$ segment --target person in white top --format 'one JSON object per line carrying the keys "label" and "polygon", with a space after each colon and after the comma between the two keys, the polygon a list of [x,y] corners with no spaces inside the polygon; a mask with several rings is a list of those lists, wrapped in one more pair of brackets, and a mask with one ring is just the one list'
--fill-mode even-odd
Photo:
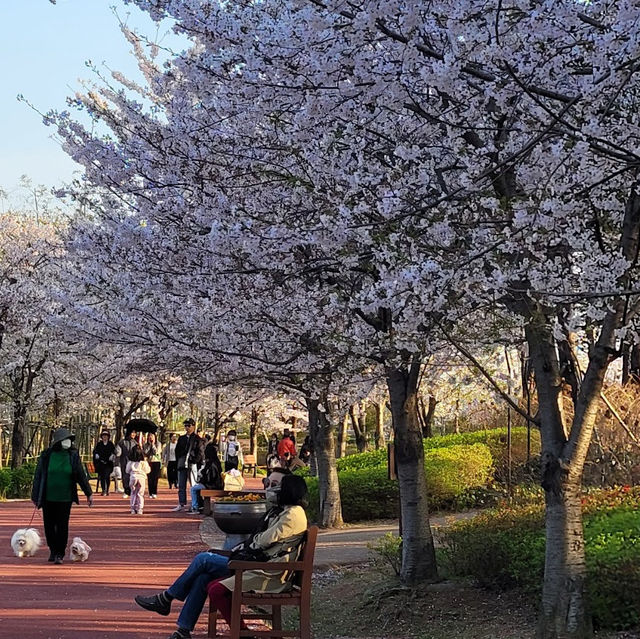
{"label": "person in white top", "polygon": [[147,476],[151,469],[149,463],[145,460],[143,451],[138,445],[131,450],[127,464],[126,471],[130,478],[130,483],[131,495],[130,499],[131,503],[131,514],[143,514],[144,504],[144,495],[147,484]]}
{"label": "person in white top", "polygon": [[167,468],[167,476],[169,488],[177,488],[178,484],[177,483],[178,479],[177,472],[177,460],[175,452],[178,436],[176,433],[171,433],[169,442],[166,443],[163,449],[162,456],[162,462]]}
{"label": "person in white top", "polygon": [[237,438],[237,432],[234,430],[229,430],[223,445],[222,454],[225,473],[233,469],[241,469],[243,464],[243,453],[241,445]]}

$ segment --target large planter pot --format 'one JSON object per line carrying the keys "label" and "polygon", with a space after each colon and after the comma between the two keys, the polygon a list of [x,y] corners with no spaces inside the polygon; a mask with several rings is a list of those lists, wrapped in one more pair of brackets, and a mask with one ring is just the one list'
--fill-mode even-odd
{"label": "large planter pot", "polygon": [[245,535],[253,532],[260,521],[268,510],[266,501],[256,501],[254,502],[214,502],[212,506],[213,517],[216,524],[221,531],[229,535],[239,534]]}

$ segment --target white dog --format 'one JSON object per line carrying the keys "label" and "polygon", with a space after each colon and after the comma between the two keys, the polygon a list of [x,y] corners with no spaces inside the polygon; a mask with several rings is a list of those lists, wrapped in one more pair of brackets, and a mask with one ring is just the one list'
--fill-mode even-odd
{"label": "white dog", "polygon": [[90,546],[79,537],[74,537],[69,551],[69,557],[71,561],[85,561],[87,560],[92,549]]}
{"label": "white dog", "polygon": [[25,529],[18,529],[13,535],[11,539],[11,546],[16,556],[19,557],[33,556],[38,550],[42,543],[40,535],[35,528],[29,528]]}

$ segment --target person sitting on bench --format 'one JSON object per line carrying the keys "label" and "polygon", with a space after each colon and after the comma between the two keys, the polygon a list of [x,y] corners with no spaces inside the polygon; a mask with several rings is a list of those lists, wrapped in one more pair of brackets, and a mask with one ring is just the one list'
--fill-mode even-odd
{"label": "person sitting on bench", "polygon": [[219,490],[223,488],[223,478],[222,467],[217,454],[217,446],[210,444],[205,449],[205,463],[198,476],[198,483],[191,485],[191,508],[188,512],[192,514],[198,514],[202,509],[202,499],[199,492],[203,489],[214,489]]}
{"label": "person sitting on bench", "polygon": [[[223,617],[230,623],[233,580],[225,580],[233,574],[228,568],[229,558],[219,554],[213,549],[198,554],[178,579],[166,590],[151,596],[136,596],[135,601],[141,607],[162,615],[170,615],[172,600],[177,599],[184,603],[177,621],[177,629],[168,639],[189,639],[209,594]],[[302,539],[307,527],[307,520],[304,508],[307,496],[307,487],[304,478],[292,475],[287,469],[275,468],[265,482],[266,498],[273,505],[249,539],[235,549],[246,548],[256,550],[262,549],[268,556],[279,561],[296,561],[299,546],[282,555],[282,543],[292,538]],[[250,571],[244,574],[243,588],[269,592],[280,592],[287,588],[286,573],[276,572]]]}

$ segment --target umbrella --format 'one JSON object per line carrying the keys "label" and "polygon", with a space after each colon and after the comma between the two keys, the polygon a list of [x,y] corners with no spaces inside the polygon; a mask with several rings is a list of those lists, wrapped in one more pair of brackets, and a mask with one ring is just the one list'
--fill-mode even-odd
{"label": "umbrella", "polygon": [[147,433],[156,433],[158,426],[152,421],[148,419],[140,418],[129,420],[129,422],[126,425],[126,432],[129,433],[132,431]]}

